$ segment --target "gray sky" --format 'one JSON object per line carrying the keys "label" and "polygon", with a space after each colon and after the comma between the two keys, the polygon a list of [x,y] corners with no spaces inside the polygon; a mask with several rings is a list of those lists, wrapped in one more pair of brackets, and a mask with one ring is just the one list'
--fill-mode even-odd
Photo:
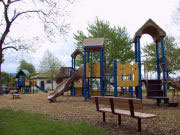
{"label": "gray sky", "polygon": [[[42,43],[38,43],[43,47],[37,48],[36,53],[24,55],[18,53],[13,51],[6,52],[5,57],[5,61],[2,65],[2,70],[8,72],[16,72],[17,67],[18,63],[22,58],[27,57],[26,60],[34,64],[36,68],[38,68],[39,62],[42,58],[45,51],[48,49],[56,55],[60,60],[64,64],[67,66],[71,66],[71,59],[70,55],[74,50],[76,46],[73,37],[73,33],[76,33],[77,30],[81,30],[86,33],[88,33],[86,29],[89,23],[95,22],[94,21],[97,16],[100,19],[109,21],[112,25],[125,26],[130,34],[131,37],[133,37],[135,32],[150,18],[154,20],[160,27],[166,31],[166,33],[175,36],[178,42],[180,41],[180,31],[178,30],[178,26],[174,25],[172,21],[172,16],[176,9],[178,5],[178,0],[79,0],[79,2],[74,6],[70,15],[69,21],[71,22],[71,29],[67,38],[66,36],[66,40],[59,38],[56,43],[52,43],[44,39]],[[23,30],[28,32],[26,36],[38,33],[38,30],[41,29],[37,22],[33,22],[34,25]],[[145,35],[142,38],[142,44],[152,42],[152,37]],[[18,32],[18,29],[14,30]]]}

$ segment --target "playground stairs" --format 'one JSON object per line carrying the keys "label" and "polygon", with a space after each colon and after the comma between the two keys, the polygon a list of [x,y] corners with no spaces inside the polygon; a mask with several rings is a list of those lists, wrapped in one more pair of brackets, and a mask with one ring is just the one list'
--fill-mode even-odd
{"label": "playground stairs", "polygon": [[165,96],[164,95],[162,88],[162,81],[160,80],[144,80],[145,86],[146,86],[147,94],[147,98],[152,99],[156,99],[157,101],[157,106],[159,106],[161,102],[161,100],[164,100],[164,104],[168,104],[169,100],[169,98]]}
{"label": "playground stairs", "polygon": [[162,83],[162,81],[160,80],[147,80],[146,82],[145,80],[147,92],[147,97],[162,96],[163,96]]}

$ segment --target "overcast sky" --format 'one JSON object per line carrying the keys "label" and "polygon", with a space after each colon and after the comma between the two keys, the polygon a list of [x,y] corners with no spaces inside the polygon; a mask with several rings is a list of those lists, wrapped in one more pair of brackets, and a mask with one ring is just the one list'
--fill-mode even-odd
{"label": "overcast sky", "polygon": [[[175,36],[178,42],[180,41],[180,32],[177,26],[173,24],[172,18],[173,14],[177,8],[178,4],[178,0],[80,0],[76,4],[71,11],[71,17],[69,18],[71,22],[71,29],[67,38],[66,36],[66,40],[62,39],[63,38],[57,39],[57,43],[52,43],[45,40],[41,45],[43,47],[37,48],[36,53],[24,55],[18,54],[20,53],[10,51],[5,53],[5,61],[2,65],[2,70],[8,72],[16,72],[16,70],[20,60],[26,56],[26,60],[35,65],[36,69],[38,69],[39,62],[42,58],[44,53],[47,49],[54,53],[60,60],[65,66],[71,66],[71,58],[70,56],[75,49],[76,46],[73,37],[73,33],[76,33],[77,30],[81,30],[86,33],[88,33],[86,29],[89,23],[93,23],[96,17],[100,18],[98,19],[109,21],[111,25],[121,26],[125,26],[130,34],[131,37],[133,37],[136,31],[150,18],[154,20],[160,27],[166,31],[166,33]],[[151,42],[152,38],[146,35],[142,37],[143,43]],[[39,27],[36,25],[29,29],[36,29]]]}

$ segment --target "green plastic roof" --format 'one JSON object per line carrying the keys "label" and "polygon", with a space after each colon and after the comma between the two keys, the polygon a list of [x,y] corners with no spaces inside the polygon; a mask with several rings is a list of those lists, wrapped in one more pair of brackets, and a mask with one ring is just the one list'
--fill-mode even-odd
{"label": "green plastic roof", "polygon": [[18,73],[9,73],[9,77],[14,77],[15,78],[17,74]]}

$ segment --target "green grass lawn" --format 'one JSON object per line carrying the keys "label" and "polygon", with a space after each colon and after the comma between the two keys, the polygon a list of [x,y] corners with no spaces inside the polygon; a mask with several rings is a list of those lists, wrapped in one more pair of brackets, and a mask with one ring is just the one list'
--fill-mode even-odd
{"label": "green grass lawn", "polygon": [[47,115],[40,114],[36,114],[26,113],[22,111],[15,111],[7,109],[0,109],[0,135],[107,135],[108,133],[108,131],[102,128],[96,128],[86,123],[82,123],[78,124],[72,122],[56,121],[52,121],[47,119]]}

